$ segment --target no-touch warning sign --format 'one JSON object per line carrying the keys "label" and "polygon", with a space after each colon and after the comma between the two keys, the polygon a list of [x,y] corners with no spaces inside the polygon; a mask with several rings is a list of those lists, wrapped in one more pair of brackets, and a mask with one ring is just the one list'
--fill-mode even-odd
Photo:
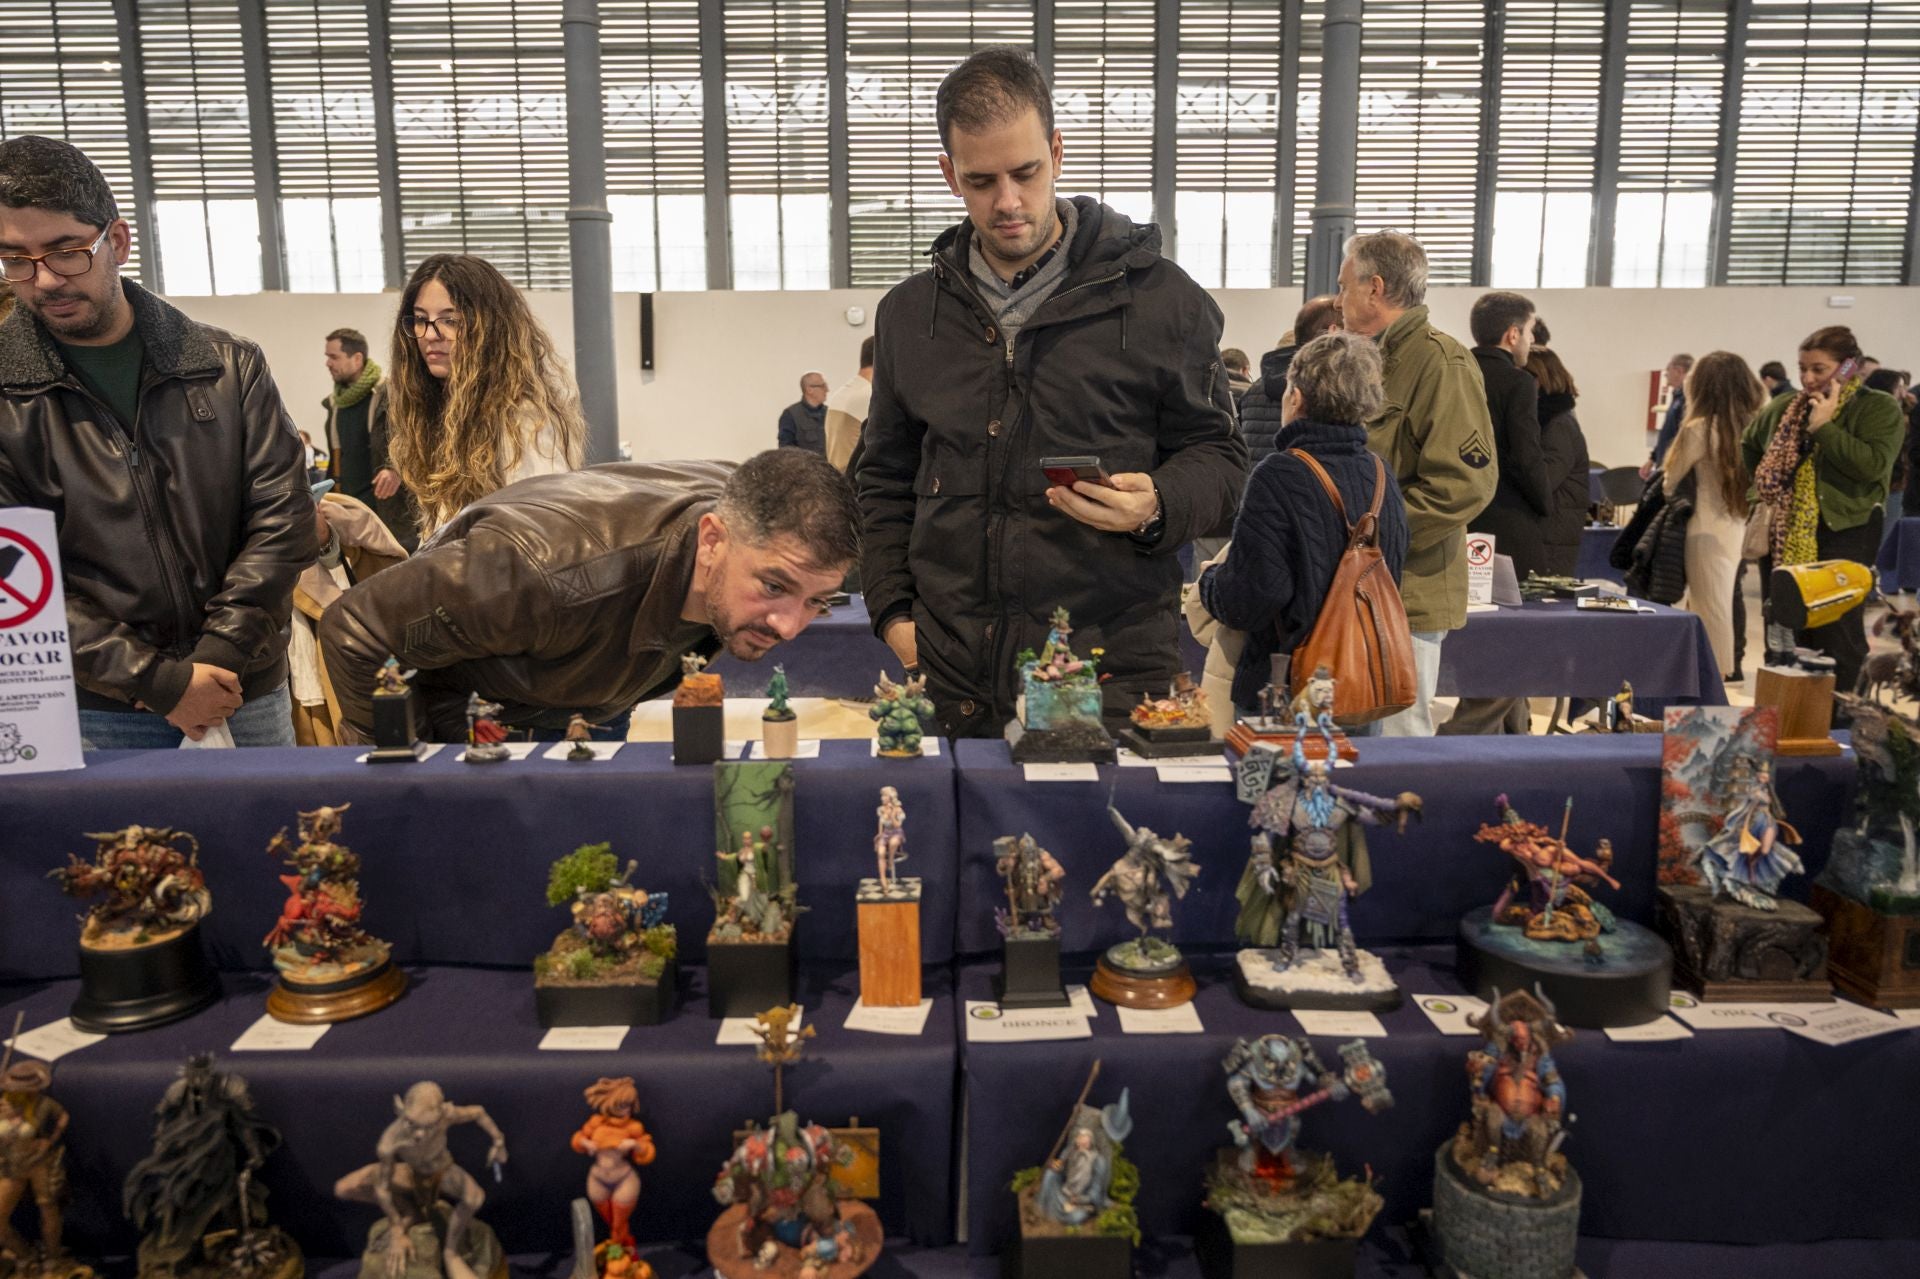
{"label": "no-touch warning sign", "polygon": [[17,529],[0,527],[0,629],[7,629],[27,624],[40,616],[53,596],[56,578],[50,558],[34,539]]}

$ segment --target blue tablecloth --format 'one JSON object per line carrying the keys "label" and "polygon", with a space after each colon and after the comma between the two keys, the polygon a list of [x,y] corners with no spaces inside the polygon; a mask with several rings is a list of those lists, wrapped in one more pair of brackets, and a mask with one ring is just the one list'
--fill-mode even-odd
{"label": "blue tablecloth", "polygon": [[1920,517],[1905,517],[1892,521],[1887,525],[1876,561],[1882,591],[1920,590]]}
{"label": "blue tablecloth", "polygon": [[1583,581],[1596,579],[1618,583],[1623,581],[1623,574],[1609,563],[1609,556],[1622,530],[1619,526],[1588,526],[1583,531],[1575,577]]}
{"label": "blue tablecloth", "polygon": [[1467,697],[1610,697],[1624,681],[1631,681],[1637,698],[1653,703],[1673,701],[1722,706],[1728,701],[1703,623],[1695,614],[1655,605],[1643,605],[1653,611],[1631,614],[1579,611],[1571,601],[1543,601],[1469,615],[1465,628],[1450,633],[1443,644],[1438,694]]}

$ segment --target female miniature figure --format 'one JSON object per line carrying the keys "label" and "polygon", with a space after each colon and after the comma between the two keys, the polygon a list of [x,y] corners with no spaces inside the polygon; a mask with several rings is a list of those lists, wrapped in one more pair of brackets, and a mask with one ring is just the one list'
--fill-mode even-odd
{"label": "female miniature figure", "polygon": [[[1565,834],[1571,811],[1570,798],[1559,839],[1541,825],[1523,820],[1504,793],[1495,798],[1503,821],[1484,825],[1475,836],[1476,841],[1492,844],[1516,860],[1518,870],[1492,908],[1493,923],[1521,925],[1525,936],[1538,941],[1589,941],[1616,928],[1615,916],[1586,890],[1603,881],[1617,891],[1622,885],[1608,873],[1613,859],[1610,840],[1598,840],[1593,859],[1580,858],[1566,845]],[[1523,880],[1526,887],[1526,901],[1519,901]]]}
{"label": "female miniature figure", "polygon": [[1804,871],[1804,863],[1789,846],[1801,843],[1799,832],[1788,822],[1772,786],[1770,766],[1764,762],[1748,767],[1744,758],[1736,762],[1733,775],[1734,803],[1721,828],[1699,851],[1699,868],[1711,889],[1757,911],[1777,911],[1777,889],[1786,876]]}
{"label": "female miniature figure", "polygon": [[737,851],[717,850],[715,856],[718,861],[733,864],[735,868],[735,885],[729,911],[733,921],[744,927],[759,920],[764,904],[758,883],[759,864],[752,831],[741,832],[741,846]]}
{"label": "female miniature figure", "polygon": [[[73,1263],[62,1247],[63,1219],[61,1202],[68,1187],[64,1139],[68,1123],[67,1111],[45,1092],[52,1080],[50,1068],[38,1061],[11,1062],[11,1039],[5,1054],[0,1060],[0,1274],[7,1274],[5,1259],[14,1259],[17,1275],[75,1279],[93,1274],[89,1268]],[[38,1211],[40,1227],[37,1247],[29,1244],[12,1226],[11,1217],[30,1191]],[[16,1019],[14,1038],[18,1036],[20,1022]]]}
{"label": "female miniature figure", "polygon": [[904,810],[895,787],[887,786],[881,789],[880,803],[877,809],[877,829],[874,842],[877,865],[877,877],[882,894],[893,894],[897,881],[897,865],[907,859],[904,848]]}
{"label": "female miniature figure", "polygon": [[576,1153],[592,1156],[593,1162],[588,1174],[587,1199],[609,1228],[608,1244],[628,1252],[635,1244],[628,1222],[642,1189],[637,1167],[652,1164],[656,1154],[653,1139],[635,1115],[638,1107],[637,1089],[631,1077],[603,1078],[585,1090],[585,1100],[595,1111],[572,1137],[571,1146]]}

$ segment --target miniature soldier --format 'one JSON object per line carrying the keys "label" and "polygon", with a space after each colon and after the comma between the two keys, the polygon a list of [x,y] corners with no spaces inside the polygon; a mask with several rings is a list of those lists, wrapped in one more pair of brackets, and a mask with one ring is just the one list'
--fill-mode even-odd
{"label": "miniature soldier", "polygon": [[590,746],[592,728],[584,716],[577,712],[572,714],[565,732],[565,741],[572,744],[566,757],[569,762],[590,761],[595,758],[594,753]]}
{"label": "miniature soldier", "polygon": [[35,1252],[14,1228],[10,1219],[29,1191],[38,1209],[40,1222],[39,1249],[42,1269],[19,1272],[28,1275],[61,1273],[63,1223],[61,1205],[66,1189],[64,1136],[68,1123],[67,1111],[44,1092],[51,1083],[51,1072],[44,1063],[22,1060],[0,1072],[0,1254],[9,1254],[24,1264]]}
{"label": "miniature soldier", "polygon": [[900,801],[896,788],[888,786],[881,789],[881,799],[877,812],[877,830],[874,842],[880,888],[883,894],[890,894],[895,890],[897,865],[907,859],[904,849],[904,808]]}
{"label": "miniature soldier", "polygon": [[451,1126],[476,1123],[493,1141],[486,1159],[497,1175],[508,1157],[503,1135],[482,1107],[450,1104],[437,1084],[423,1081],[409,1088],[404,1098],[394,1097],[395,1120],[384,1131],[376,1147],[377,1162],[344,1177],[334,1186],[337,1199],[377,1204],[390,1226],[386,1244],[390,1262],[403,1271],[412,1251],[411,1229],[431,1221],[435,1202],[444,1198],[454,1204],[442,1243],[442,1269],[447,1279],[479,1279],[462,1255],[468,1229],[486,1198],[478,1182],[455,1163],[446,1143]]}

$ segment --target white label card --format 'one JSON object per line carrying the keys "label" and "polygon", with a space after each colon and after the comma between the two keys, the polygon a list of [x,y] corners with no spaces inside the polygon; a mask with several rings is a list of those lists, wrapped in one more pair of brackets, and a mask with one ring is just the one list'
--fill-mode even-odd
{"label": "white label card", "polygon": [[1687,1039],[1694,1037],[1694,1031],[1683,1023],[1669,1016],[1662,1016],[1652,1021],[1634,1026],[1606,1028],[1605,1033],[1609,1039],[1618,1042],[1657,1042]]}
{"label": "white label card", "polygon": [[1411,994],[1409,997],[1442,1035],[1451,1036],[1477,1035],[1481,1033],[1468,1021],[1483,1014],[1487,1006],[1485,1002],[1474,996],[1441,994]]}
{"label": "white label card", "polygon": [[615,1051],[621,1048],[630,1028],[626,1026],[578,1026],[574,1027],[555,1027],[548,1030],[538,1046],[541,1051]]}
{"label": "white label card", "polygon": [[1030,763],[1023,766],[1026,782],[1097,782],[1099,778],[1097,765],[1090,763]]}
{"label": "white label card", "polygon": [[1065,987],[1072,1008],[1081,1012],[1090,1019],[1099,1016],[1098,1005],[1086,985],[1070,985]]}
{"label": "white label card", "polygon": [[723,744],[723,750],[721,758],[725,760],[737,760],[741,758],[748,745],[746,739],[726,739]]}
{"label": "white label card", "polygon": [[101,1042],[108,1036],[80,1031],[69,1018],[63,1018],[19,1035],[12,1044],[16,1054],[50,1063],[69,1053]]}
{"label": "white label card", "polygon": [[1689,999],[1685,1006],[1677,1001],[1682,997],[1676,996],[1671,1006],[1674,1014],[1695,1030],[1762,1030],[1783,1028],[1784,1023],[1776,1019],[1782,1015],[1790,1018],[1803,1017],[1817,1009],[1834,1007],[1834,1004],[1752,1003],[1713,1003]]}
{"label": "white label card", "polygon": [[1154,1010],[1119,1006],[1117,1010],[1120,1027],[1126,1034],[1199,1034],[1205,1031],[1197,1009],[1193,1004],[1188,1003],[1171,1008]]}
{"label": "white label card", "polygon": [[[420,743],[416,747],[418,761],[423,762],[434,757],[445,748],[446,743]],[[356,759],[357,763],[366,764],[370,761],[371,752],[360,754]]]}
{"label": "white label card", "polygon": [[331,1028],[330,1024],[310,1025],[297,1025],[279,1021],[268,1014],[259,1018],[231,1044],[229,1051],[310,1051]]}
{"label": "white label card", "polygon": [[1388,1032],[1375,1013],[1361,1011],[1291,1010],[1293,1016],[1309,1035],[1372,1038],[1386,1037]]}
{"label": "white label card", "polygon": [[844,1023],[844,1029],[872,1033],[907,1036],[918,1036],[924,1032],[933,1001],[929,998],[924,998],[915,1006],[883,1007],[869,1006],[863,1001],[857,1001]]}
{"label": "white label card", "polygon": [[[936,737],[928,736],[923,738],[920,744],[921,755],[927,757],[938,757],[941,753],[941,740]],[[877,738],[869,741],[870,757],[878,757],[878,747]]]}
{"label": "white label card", "polygon": [[[716,1036],[716,1046],[757,1046],[763,1041],[753,1032],[758,1019],[754,1016],[723,1018]],[[796,1032],[802,1027],[805,1013],[803,1008],[794,1016],[791,1029]]]}
{"label": "white label card", "polygon": [[1230,783],[1232,779],[1230,770],[1225,763],[1212,763],[1160,764],[1156,766],[1158,780],[1163,783]]}
{"label": "white label card", "polygon": [[1911,1024],[1881,1012],[1850,1003],[1840,1003],[1829,1005],[1812,1005],[1799,1012],[1779,1007],[1768,1015],[1771,1021],[1794,1034],[1831,1047],[1882,1035],[1912,1029]]}
{"label": "white label card", "polygon": [[972,1043],[1007,1043],[1052,1041],[1091,1038],[1092,1033],[1086,1017],[1075,1008],[1004,1010],[992,1001],[969,1001],[965,1005],[966,1039]]}
{"label": "white label card", "polygon": [[[591,751],[595,762],[604,762],[612,759],[625,743],[616,741],[610,742],[591,741],[584,743]],[[543,753],[542,757],[547,760],[570,762],[568,758],[575,743],[562,742],[554,744]],[[588,761],[576,761],[583,763]]]}

